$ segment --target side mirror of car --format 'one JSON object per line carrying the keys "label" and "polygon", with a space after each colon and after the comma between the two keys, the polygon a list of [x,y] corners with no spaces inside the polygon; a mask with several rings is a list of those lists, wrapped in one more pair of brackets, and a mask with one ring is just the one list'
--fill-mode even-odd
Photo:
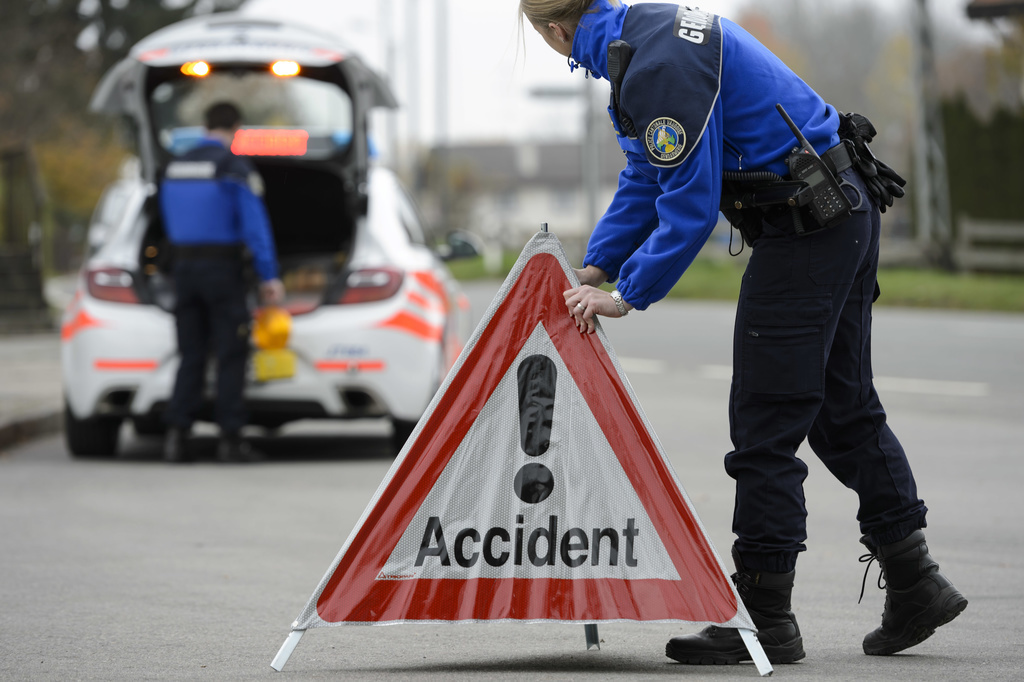
{"label": "side mirror of car", "polygon": [[483,249],[482,241],[477,235],[463,231],[455,231],[448,234],[444,244],[437,246],[437,252],[443,261],[448,261],[466,259],[479,256]]}

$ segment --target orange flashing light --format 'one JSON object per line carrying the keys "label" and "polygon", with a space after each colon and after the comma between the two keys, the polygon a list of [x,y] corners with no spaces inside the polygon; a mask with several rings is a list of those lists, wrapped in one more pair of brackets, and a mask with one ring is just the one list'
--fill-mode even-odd
{"label": "orange flashing light", "polygon": [[184,75],[201,78],[210,74],[210,68],[209,64],[203,61],[196,61],[194,62],[188,62],[182,65],[180,70]]}
{"label": "orange flashing light", "polygon": [[274,62],[271,66],[271,70],[273,74],[279,77],[292,77],[297,76],[300,72],[300,65],[293,61],[282,60]]}
{"label": "orange flashing light", "polygon": [[257,348],[264,350],[286,349],[292,326],[292,316],[286,309],[274,306],[269,306],[260,309],[255,313],[252,334],[252,339]]}
{"label": "orange flashing light", "polygon": [[231,149],[234,154],[244,156],[302,156],[306,154],[309,135],[308,131],[299,129],[241,129],[236,132]]}

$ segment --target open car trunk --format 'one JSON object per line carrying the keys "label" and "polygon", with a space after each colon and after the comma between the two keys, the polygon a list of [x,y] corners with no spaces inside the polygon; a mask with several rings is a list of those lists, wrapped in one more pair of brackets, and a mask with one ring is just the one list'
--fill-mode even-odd
{"label": "open car trunk", "polygon": [[[393,108],[398,105],[386,83],[334,36],[311,28],[255,18],[237,13],[220,13],[186,20],[157,31],[133,46],[128,56],[109,70],[96,88],[90,106],[93,111],[124,116],[135,139],[143,180],[158,186],[165,166],[202,136],[202,113],[209,104],[226,99],[241,106],[246,136],[236,137],[237,153],[248,156],[265,180],[265,202],[270,216],[289,309],[300,315],[341,294],[336,288],[352,251],[355,228],[367,205],[366,191],[370,160],[368,135],[370,110],[378,107]],[[140,247],[140,297],[169,310],[173,307],[173,257],[160,216],[157,194],[146,200],[144,238]]]}
{"label": "open car trunk", "polygon": [[292,165],[265,162],[256,164],[266,186],[265,201],[271,222],[280,265],[280,275],[286,290],[286,308],[295,315],[308,312],[339,294],[339,276],[346,266],[352,250],[357,220],[356,202],[344,192],[342,179],[330,171]]}
{"label": "open car trunk", "polygon": [[[309,164],[298,165],[290,161],[253,158],[265,185],[264,200],[272,227],[282,280],[286,290],[285,308],[293,314],[303,314],[316,309],[321,303],[334,301],[340,294],[340,276],[347,264],[352,251],[358,217],[356,199],[345,192],[343,180],[330,164],[312,168]],[[154,196],[146,203],[147,228],[140,251],[140,268],[145,300],[168,310],[173,309],[173,249],[167,240],[159,210],[159,196]],[[254,293],[259,282],[249,267]]]}

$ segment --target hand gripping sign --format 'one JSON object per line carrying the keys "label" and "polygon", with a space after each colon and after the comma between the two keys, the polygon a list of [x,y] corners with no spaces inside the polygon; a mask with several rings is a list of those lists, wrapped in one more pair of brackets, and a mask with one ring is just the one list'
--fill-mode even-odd
{"label": "hand gripping sign", "polygon": [[649,424],[601,327],[593,334],[580,334],[566,311],[562,291],[579,284],[556,236],[540,232],[529,242],[453,368],[297,620],[271,666],[280,671],[307,628],[423,622],[509,621],[586,624],[588,643],[596,643],[596,623],[603,621],[684,622],[739,628],[762,675],[772,670],[753,634],[755,628]]}

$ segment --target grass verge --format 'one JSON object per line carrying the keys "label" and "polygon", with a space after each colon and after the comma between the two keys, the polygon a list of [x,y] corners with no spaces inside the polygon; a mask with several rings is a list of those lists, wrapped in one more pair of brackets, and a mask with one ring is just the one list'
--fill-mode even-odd
{"label": "grass verge", "polygon": [[[882,295],[876,305],[945,309],[1024,312],[1024,276],[1004,274],[950,273],[944,271],[901,268],[881,269],[878,278]],[[669,298],[716,300],[735,300],[738,295],[744,265],[741,261],[698,258],[669,294]],[[505,278],[519,254],[505,252],[500,273],[487,273],[482,258],[451,262],[449,266],[454,276],[461,280],[488,278]]]}

